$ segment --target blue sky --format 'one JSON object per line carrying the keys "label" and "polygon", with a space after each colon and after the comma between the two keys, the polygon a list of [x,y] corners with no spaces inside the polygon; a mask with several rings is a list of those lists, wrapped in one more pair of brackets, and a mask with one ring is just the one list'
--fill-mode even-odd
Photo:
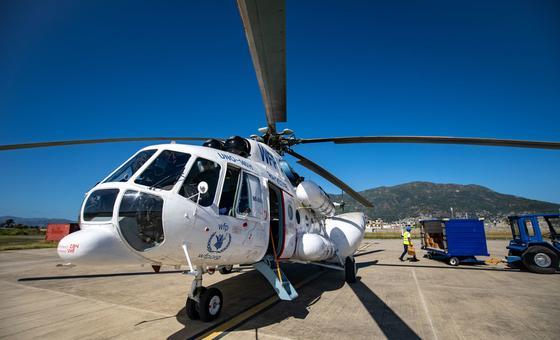
{"label": "blue sky", "polygon": [[[442,135],[550,140],[560,140],[560,3],[556,1],[287,1],[287,37],[288,121],[279,128],[290,127],[301,137],[364,135]],[[266,124],[262,102],[235,1],[111,1],[52,1],[2,1],[0,7],[0,144],[53,140],[137,136],[248,136]],[[419,180],[443,183],[479,184],[504,193],[560,203],[560,153],[556,151],[437,145],[323,145],[301,145],[296,150],[316,161],[358,190]],[[130,143],[0,152],[0,215],[76,218],[84,193],[145,143]],[[339,192],[331,185],[296,165],[299,173],[322,184],[328,192]]]}

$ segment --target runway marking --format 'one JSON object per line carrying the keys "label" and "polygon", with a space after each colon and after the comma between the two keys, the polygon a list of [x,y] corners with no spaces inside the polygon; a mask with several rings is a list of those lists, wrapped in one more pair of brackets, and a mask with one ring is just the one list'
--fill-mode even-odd
{"label": "runway marking", "polygon": [[363,252],[366,249],[370,247],[373,243],[368,243],[361,245],[356,251],[355,255],[356,255]]}
{"label": "runway marking", "polygon": [[[281,301],[276,294],[257,304],[245,311],[218,325],[213,329],[210,330],[199,336],[194,336],[198,339],[202,339],[207,340],[219,338],[236,326],[249,319],[277,302]],[[321,275],[326,271],[322,270],[311,276],[294,286],[297,290]]]}
{"label": "runway marking", "polygon": [[412,275],[415,282],[420,299],[424,310],[424,312],[427,317],[433,334],[435,339],[437,340],[438,338],[434,327],[433,322],[426,303],[424,296],[422,292],[417,278],[415,273],[415,269],[412,269]]}

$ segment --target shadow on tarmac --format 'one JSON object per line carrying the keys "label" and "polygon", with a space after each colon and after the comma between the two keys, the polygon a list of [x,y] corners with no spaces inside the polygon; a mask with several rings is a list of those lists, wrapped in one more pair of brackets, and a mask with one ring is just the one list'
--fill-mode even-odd
{"label": "shadow on tarmac", "polygon": [[384,334],[389,339],[421,339],[393,310],[366,285],[361,281],[361,277],[358,277],[356,283],[349,285],[355,294]]}
{"label": "shadow on tarmac", "polygon": [[[230,330],[254,330],[258,336],[258,329],[277,323],[289,318],[305,319],[309,313],[309,307],[320,301],[322,294],[325,292],[339,289],[345,285],[344,274],[339,271],[316,269],[312,271],[301,265],[297,273],[293,271],[293,265],[284,265],[283,269],[288,277],[292,280],[295,285],[310,275],[319,271],[323,271],[319,278],[308,283],[298,289],[299,297],[293,301],[278,301],[272,304],[264,310],[250,317],[239,324],[233,326]],[[381,299],[357,277],[358,281],[350,286],[356,296],[385,335],[389,338],[421,339],[418,335]],[[175,318],[186,327],[172,335],[167,339],[181,339],[198,337],[274,295],[268,294],[251,305],[246,303],[246,307],[232,315],[220,318],[215,323],[205,324],[199,321],[192,321],[187,319],[184,307],[178,312]],[[226,300],[233,289],[242,295],[251,294],[252,290],[246,286],[253,280],[262,280],[266,285],[266,289],[272,294],[272,290],[256,271],[251,271],[221,281],[211,286],[221,290]],[[358,269],[378,264],[378,260],[357,263]],[[232,308],[231,303],[226,302],[225,308]],[[272,307],[276,307],[273,313],[266,313]],[[206,325],[204,328],[199,325]]]}

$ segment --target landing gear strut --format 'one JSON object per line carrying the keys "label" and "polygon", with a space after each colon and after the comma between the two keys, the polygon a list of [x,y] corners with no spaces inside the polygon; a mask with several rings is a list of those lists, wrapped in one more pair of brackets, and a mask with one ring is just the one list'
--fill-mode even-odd
{"label": "landing gear strut", "polygon": [[197,267],[195,279],[192,281],[191,290],[186,301],[186,313],[189,319],[194,320],[199,319],[202,321],[208,322],[216,319],[219,315],[222,309],[223,303],[223,295],[217,288],[210,288],[208,289],[202,286],[202,279],[203,267]]}
{"label": "landing gear strut", "polygon": [[350,256],[348,257],[347,258],[346,256],[344,270],[345,268],[345,279],[347,283],[355,283],[356,281],[356,276],[357,270],[354,258]]}

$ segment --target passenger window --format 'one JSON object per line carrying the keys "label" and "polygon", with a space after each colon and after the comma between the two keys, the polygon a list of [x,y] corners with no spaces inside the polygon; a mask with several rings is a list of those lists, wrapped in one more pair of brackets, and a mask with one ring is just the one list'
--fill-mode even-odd
{"label": "passenger window", "polygon": [[110,176],[103,182],[125,182],[132,177],[132,176],[139,168],[143,166],[148,159],[157,151],[155,150],[146,150],[138,153]]}
{"label": "passenger window", "polygon": [[262,215],[263,207],[262,192],[259,179],[255,176],[248,173],[243,173],[243,178],[240,190],[237,209],[237,213],[244,216],[257,217],[261,217]]}
{"label": "passenger window", "polygon": [[228,166],[226,172],[224,183],[220,200],[219,205],[219,215],[228,215],[233,216],[233,209],[238,182],[240,173],[239,169],[234,167]]}
{"label": "passenger window", "polygon": [[163,150],[156,158],[142,173],[135,181],[135,183],[155,188],[159,188],[165,190],[171,190],[183,172],[184,168],[190,157],[189,154],[167,150]]}
{"label": "passenger window", "polygon": [[198,158],[194,163],[179,192],[179,194],[197,203],[198,195],[198,184],[203,181],[208,184],[208,190],[205,194],[201,195],[198,201],[199,204],[206,207],[212,205],[215,195],[220,174],[220,165],[212,161],[202,158]]}

